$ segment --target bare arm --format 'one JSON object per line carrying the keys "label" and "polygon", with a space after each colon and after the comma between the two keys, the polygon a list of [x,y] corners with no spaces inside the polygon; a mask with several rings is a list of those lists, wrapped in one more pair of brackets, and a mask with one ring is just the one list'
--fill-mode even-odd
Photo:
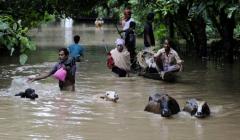
{"label": "bare arm", "polygon": [[38,76],[34,78],[29,78],[29,81],[32,82],[39,80],[44,79],[52,75],[50,74],[52,73],[45,73],[45,74]]}
{"label": "bare arm", "polygon": [[183,63],[183,59],[182,61],[178,54],[176,51],[175,56],[175,57],[177,64],[182,64]]}
{"label": "bare arm", "polygon": [[181,60],[181,59],[176,51],[175,57],[177,64],[179,67],[179,71],[182,71],[183,69],[183,62],[185,61]]}

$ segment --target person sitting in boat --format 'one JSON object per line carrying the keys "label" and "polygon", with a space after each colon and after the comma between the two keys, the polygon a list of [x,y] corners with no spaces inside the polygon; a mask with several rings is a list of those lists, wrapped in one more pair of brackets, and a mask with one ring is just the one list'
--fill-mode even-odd
{"label": "person sitting in boat", "polygon": [[180,71],[182,70],[182,66],[183,60],[181,60],[178,54],[172,47],[172,41],[169,39],[165,39],[164,42],[163,46],[165,46],[162,49],[158,50],[158,52],[154,55],[154,59],[157,65],[161,72],[161,76],[163,77],[163,75],[167,72],[175,72]]}
{"label": "person sitting in boat", "polygon": [[122,39],[118,39],[115,41],[116,47],[117,48],[115,48],[110,51],[110,55],[111,55],[113,59],[113,63],[114,63],[112,68],[112,72],[116,73],[119,77],[124,77],[128,76],[128,74],[130,71],[130,65],[131,67],[130,60],[130,55],[126,48],[124,44],[125,44],[125,41]]}

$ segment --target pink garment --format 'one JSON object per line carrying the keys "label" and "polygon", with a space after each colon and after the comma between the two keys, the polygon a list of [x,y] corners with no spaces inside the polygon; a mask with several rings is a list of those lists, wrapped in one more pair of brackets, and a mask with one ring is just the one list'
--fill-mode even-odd
{"label": "pink garment", "polygon": [[67,72],[65,69],[61,68],[57,70],[53,75],[53,77],[61,81],[65,81],[66,76]]}

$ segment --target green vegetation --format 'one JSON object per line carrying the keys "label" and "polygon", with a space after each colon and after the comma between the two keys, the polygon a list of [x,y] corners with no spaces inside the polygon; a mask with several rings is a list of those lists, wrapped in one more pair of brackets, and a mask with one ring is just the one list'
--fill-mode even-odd
{"label": "green vegetation", "polygon": [[[218,48],[213,47],[210,49],[217,49],[216,51],[220,49],[222,53],[220,56],[226,61],[233,62],[234,55],[233,57],[234,51],[237,46],[236,41],[234,37],[239,37],[239,16],[240,2],[237,0],[231,0],[227,1],[223,0],[160,0],[130,0],[122,2],[117,1],[113,0],[108,0],[106,3],[109,5],[108,9],[120,9],[116,12],[122,12],[123,7],[130,6],[133,12],[133,16],[137,22],[138,26],[143,26],[143,23],[148,12],[154,12],[156,16],[154,24],[157,37],[157,39],[161,39],[166,36],[177,39],[182,38],[187,42],[186,52],[188,53],[191,51],[195,52],[200,57],[205,57],[212,54],[207,54],[207,40],[219,38]],[[137,33],[141,33],[140,29]]]}
{"label": "green vegetation", "polygon": [[26,27],[22,27],[20,20],[19,22],[14,21],[12,17],[10,16],[0,16],[0,41],[1,45],[5,46],[9,51],[10,49],[10,55],[13,55],[14,51],[19,50],[17,51],[21,53],[20,58],[20,63],[23,64],[25,63],[27,59],[27,55],[26,55],[28,52],[36,49],[36,47],[33,42],[30,41],[28,36],[27,35],[28,28]]}
{"label": "green vegetation", "polygon": [[1,4],[0,11],[0,48],[6,48],[9,50],[9,54],[11,55],[15,54],[19,55],[19,60],[22,65],[27,61],[27,56],[29,52],[37,48],[27,35],[27,33],[31,28],[36,27],[42,24],[52,20],[56,17],[75,17],[89,14],[92,10],[93,7],[97,1],[95,0],[87,0],[85,1],[77,0],[22,0],[0,0],[0,6]]}
{"label": "green vegetation", "polygon": [[236,40],[240,35],[240,25],[239,20],[240,4],[239,0],[175,0],[104,0],[100,1],[94,0],[88,0],[84,1],[78,0],[17,0],[13,1],[7,0],[0,0],[0,48],[5,47],[9,49],[11,54],[18,50],[20,54],[20,62],[23,63],[27,60],[27,55],[30,49],[34,51],[35,47],[27,35],[28,30],[50,20],[54,17],[71,17],[76,19],[80,17],[97,16],[110,18],[120,20],[122,16],[124,7],[131,7],[133,13],[133,17],[137,24],[137,33],[141,34],[142,32],[147,13],[154,12],[156,16],[154,21],[155,33],[157,39],[160,40],[165,37],[168,36],[177,40],[180,38],[185,40],[187,46],[185,48],[186,53],[193,51],[200,57],[206,57],[212,54],[207,54],[208,50],[207,41],[218,38],[217,48],[216,46],[211,47],[213,55],[215,51],[221,50],[221,54],[219,56],[223,59],[233,63],[234,54],[239,54],[239,48]]}

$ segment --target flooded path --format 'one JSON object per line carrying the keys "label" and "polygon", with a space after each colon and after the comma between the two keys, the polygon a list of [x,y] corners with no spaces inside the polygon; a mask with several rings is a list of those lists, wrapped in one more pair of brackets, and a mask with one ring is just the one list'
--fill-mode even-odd
{"label": "flooded path", "polygon": [[[40,48],[30,56],[30,61],[24,66],[19,65],[16,58],[5,57],[1,57],[0,64],[0,139],[14,139],[18,140],[23,139],[41,139],[57,140],[61,139],[80,140],[153,140],[157,139],[166,140],[238,140],[240,136],[240,88],[239,84],[240,80],[240,66],[218,65],[209,62],[205,64],[193,59],[184,58],[185,62],[185,69],[180,76],[178,82],[172,84],[136,76],[125,78],[119,78],[114,76],[106,66],[106,54],[102,40],[102,36],[96,31],[93,25],[79,24],[81,25],[74,25],[72,30],[64,28],[59,25],[51,27],[43,27],[41,32],[34,31],[31,33],[36,41]],[[76,92],[63,92],[59,91],[57,82],[54,78],[49,78],[45,80],[34,82],[30,84],[26,82],[27,76],[40,74],[49,70],[57,59],[58,55],[57,48],[67,46],[69,39],[76,33],[81,35],[81,43],[87,44],[85,57],[84,61],[78,64],[78,68],[76,76]],[[159,92],[168,94],[176,99],[182,108],[186,100],[190,98],[200,98],[207,101],[212,112],[211,117],[204,119],[197,119],[183,112],[181,112],[169,119],[163,118],[159,115],[145,112],[143,110],[148,101],[148,95]],[[34,102],[27,99],[22,99],[13,95],[29,87],[34,88],[39,96]],[[114,40],[118,36],[114,27],[110,25],[105,25],[103,34],[108,46],[113,45]],[[108,90],[113,90],[117,92],[120,98],[118,103],[107,102],[98,98]],[[70,37],[68,38],[65,33],[70,31]]]}

